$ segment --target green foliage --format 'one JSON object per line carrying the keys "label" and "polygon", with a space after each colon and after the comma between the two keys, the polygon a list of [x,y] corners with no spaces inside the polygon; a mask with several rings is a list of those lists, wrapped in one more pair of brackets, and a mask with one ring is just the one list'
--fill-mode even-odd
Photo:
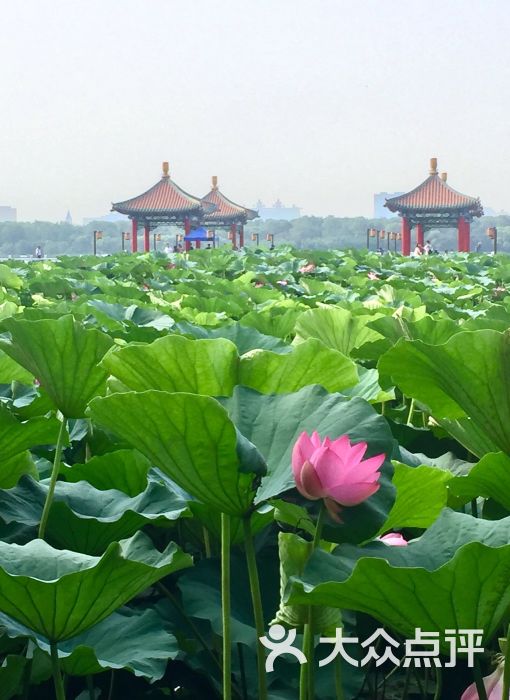
{"label": "green foliage", "polygon": [[[317,634],[334,635],[335,626],[363,641],[377,626],[398,639],[414,636],[415,628],[440,633],[442,662],[449,656],[444,629],[483,628],[483,671],[488,673],[499,633],[508,622],[510,558],[510,455],[508,363],[510,260],[504,255],[430,255],[416,260],[355,249],[364,245],[367,220],[304,217],[294,222],[252,222],[249,227],[309,246],[306,250],[291,247],[199,250],[187,255],[122,255],[2,262],[0,274],[0,697],[51,697],[51,653],[66,676],[67,697],[219,698],[223,695],[222,650],[224,635],[226,548],[230,545],[230,621],[233,698],[261,700],[264,685],[255,674],[258,630],[278,621],[298,632],[297,646],[310,619]],[[341,522],[324,513],[318,532],[320,501],[308,500],[296,489],[291,464],[294,444],[303,431],[332,439],[347,435],[354,444],[367,443],[364,459],[384,453],[378,490],[361,505],[340,510]],[[371,664],[357,668],[342,664],[344,700],[439,698],[439,687],[425,668],[412,671]],[[88,249],[92,227],[0,225],[3,250],[17,240],[15,253],[34,246],[30,236],[48,234],[34,243]],[[299,666],[286,656],[266,675],[270,700],[299,698]],[[340,697],[338,668],[314,666],[315,696],[327,700]],[[473,678],[466,665],[443,671],[443,698],[459,697]],[[35,537],[51,485],[50,472],[57,478],[42,541]],[[253,536],[262,600],[258,607],[253,574],[248,528]],[[120,243],[120,228],[111,224],[100,243],[104,252]],[[399,548],[379,541],[380,535],[400,531],[411,544]],[[507,221],[493,219],[507,245]],[[57,444],[63,413],[67,427]],[[337,249],[348,240],[351,250]]]}

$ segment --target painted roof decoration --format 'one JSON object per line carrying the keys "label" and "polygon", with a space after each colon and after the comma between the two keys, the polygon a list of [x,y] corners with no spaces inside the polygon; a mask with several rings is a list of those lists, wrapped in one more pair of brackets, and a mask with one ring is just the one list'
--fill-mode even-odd
{"label": "painted roof decoration", "polygon": [[258,217],[258,212],[244,207],[235,203],[227,198],[218,188],[217,180],[217,176],[212,176],[212,188],[210,192],[201,199],[202,203],[206,204],[215,205],[215,210],[211,213],[206,215],[206,220],[212,222],[227,221],[231,220],[232,222],[236,221],[242,222],[253,219]]}
{"label": "painted roof decoration", "polygon": [[483,216],[483,209],[480,199],[462,194],[450,187],[447,183],[447,173],[439,174],[437,170],[437,158],[432,158],[430,162],[430,170],[429,177],[417,187],[407,193],[393,198],[387,199],[384,206],[393,212],[422,212],[463,211],[473,216]]}
{"label": "painted roof decoration", "polygon": [[202,203],[199,199],[181,189],[170,177],[168,162],[163,162],[163,174],[160,181],[144,193],[131,199],[112,204],[112,210],[128,215],[137,215],[149,214],[153,212],[170,213],[193,213],[198,214],[202,213]]}

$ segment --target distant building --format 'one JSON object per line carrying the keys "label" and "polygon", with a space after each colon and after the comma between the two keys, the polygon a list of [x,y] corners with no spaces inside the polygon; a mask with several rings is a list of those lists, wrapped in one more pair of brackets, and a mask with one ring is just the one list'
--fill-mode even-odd
{"label": "distant building", "polygon": [[17,209],[9,206],[0,206],[0,222],[17,222]]}
{"label": "distant building", "polygon": [[112,213],[95,217],[89,217],[83,219],[83,225],[85,225],[95,221],[102,222],[100,221],[107,222],[112,222],[125,221],[129,220],[129,217],[122,214],[115,212]]}
{"label": "distant building", "polygon": [[71,224],[71,226],[73,222],[71,214],[69,210],[68,209],[65,219],[65,223],[67,224]]}
{"label": "distant building", "polygon": [[394,192],[392,193],[384,192],[374,194],[374,212],[373,214],[374,218],[395,218],[394,214],[393,214],[386,208],[384,206],[386,199],[389,199],[393,197],[401,196],[404,192]]}
{"label": "distant building", "polygon": [[291,207],[285,207],[278,198],[272,207],[268,207],[260,200],[256,203],[254,207],[258,212],[260,219],[291,220],[301,217],[301,209],[293,204]]}

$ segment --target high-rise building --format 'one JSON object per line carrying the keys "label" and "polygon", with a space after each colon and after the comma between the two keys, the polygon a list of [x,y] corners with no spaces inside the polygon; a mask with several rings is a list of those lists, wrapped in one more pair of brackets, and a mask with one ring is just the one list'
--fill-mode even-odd
{"label": "high-rise building", "polygon": [[389,192],[382,192],[374,194],[374,210],[373,214],[374,218],[394,218],[394,214],[393,214],[384,206],[386,199],[402,195],[404,192],[387,193]]}
{"label": "high-rise building", "polygon": [[17,209],[9,206],[0,206],[0,222],[17,222]]}
{"label": "high-rise building", "polygon": [[71,224],[71,226],[73,222],[71,214],[69,210],[68,209],[65,219],[65,223],[67,224]]}

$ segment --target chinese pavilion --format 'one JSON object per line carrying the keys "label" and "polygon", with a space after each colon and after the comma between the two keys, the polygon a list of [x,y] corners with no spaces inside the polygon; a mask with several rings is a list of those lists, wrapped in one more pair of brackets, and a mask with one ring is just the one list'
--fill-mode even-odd
{"label": "chinese pavilion", "polygon": [[390,211],[398,213],[402,218],[402,255],[409,255],[411,251],[411,229],[416,226],[416,244],[423,245],[425,231],[435,228],[457,227],[458,231],[458,252],[470,252],[470,223],[474,217],[482,217],[483,209],[479,198],[472,197],[459,193],[448,185],[446,173],[437,174],[437,158],[431,158],[430,163],[429,177],[417,187],[409,192],[386,200],[385,205]]}
{"label": "chinese pavilion", "polygon": [[193,225],[198,225],[205,213],[211,209],[211,205],[203,204],[201,200],[189,194],[176,185],[170,177],[168,162],[163,162],[163,173],[160,181],[144,193],[131,199],[112,204],[112,210],[128,216],[132,221],[132,252],[138,252],[138,229],[141,225],[144,230],[144,252],[148,252],[150,248],[150,234],[151,230],[161,225],[183,225],[185,232],[186,249],[189,249],[190,244],[186,237],[190,235]]}
{"label": "chinese pavilion", "polygon": [[218,189],[217,176],[212,176],[212,188],[210,192],[201,199],[202,204],[209,207],[208,212],[204,212],[203,223],[207,226],[213,229],[220,228],[229,229],[229,237],[232,241],[232,247],[237,249],[237,234],[239,235],[239,247],[244,246],[244,226],[247,221],[258,217],[258,212],[244,207],[233,202],[229,199]]}

